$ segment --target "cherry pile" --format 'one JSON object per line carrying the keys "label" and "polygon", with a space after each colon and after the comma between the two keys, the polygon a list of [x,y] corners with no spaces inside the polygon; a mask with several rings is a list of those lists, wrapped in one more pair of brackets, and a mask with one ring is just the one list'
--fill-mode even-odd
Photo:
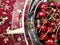
{"label": "cherry pile", "polygon": [[60,3],[59,3],[55,1],[50,1],[46,2],[41,2],[38,6],[35,13],[34,22],[37,32],[38,36],[38,38],[43,45],[59,45],[60,37]]}

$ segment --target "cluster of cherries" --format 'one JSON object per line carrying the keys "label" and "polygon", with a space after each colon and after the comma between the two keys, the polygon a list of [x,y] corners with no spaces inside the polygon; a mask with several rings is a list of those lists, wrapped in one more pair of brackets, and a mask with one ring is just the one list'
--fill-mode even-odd
{"label": "cluster of cherries", "polygon": [[58,3],[55,1],[50,1],[48,2],[41,2],[38,6],[36,10],[36,11],[35,15],[34,20],[35,18],[34,23],[37,30],[38,37],[41,43],[43,43],[43,45],[59,45],[59,43],[58,43],[60,39],[60,3]]}

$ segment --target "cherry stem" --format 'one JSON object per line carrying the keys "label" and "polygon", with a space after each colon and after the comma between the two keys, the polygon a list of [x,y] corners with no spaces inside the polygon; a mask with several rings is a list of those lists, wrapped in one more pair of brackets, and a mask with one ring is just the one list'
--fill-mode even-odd
{"label": "cherry stem", "polygon": [[[43,17],[42,20],[44,19]],[[43,25],[44,27],[44,22]]]}
{"label": "cherry stem", "polygon": [[57,27],[55,24],[55,29],[52,31],[55,32],[57,28]]}
{"label": "cherry stem", "polygon": [[59,25],[56,32],[56,36],[55,40],[57,40],[57,37],[58,31],[60,28],[60,27]]}
{"label": "cherry stem", "polygon": [[55,13],[52,13],[50,18],[47,20],[51,20],[49,19],[53,18],[53,14]]}
{"label": "cherry stem", "polygon": [[47,35],[49,31],[49,29],[45,34]]}

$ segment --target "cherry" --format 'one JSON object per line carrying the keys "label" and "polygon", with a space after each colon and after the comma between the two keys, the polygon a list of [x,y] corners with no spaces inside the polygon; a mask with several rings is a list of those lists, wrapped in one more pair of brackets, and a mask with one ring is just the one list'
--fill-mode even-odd
{"label": "cherry", "polygon": [[43,10],[47,10],[48,9],[48,5],[45,3],[43,3],[40,8]]}
{"label": "cherry", "polygon": [[56,42],[54,42],[53,45],[58,45],[58,43]]}
{"label": "cherry", "polygon": [[56,34],[52,34],[51,36],[54,41],[56,37]]}
{"label": "cherry", "polygon": [[46,11],[48,12],[46,13],[50,14],[54,11],[51,9],[50,9]]}
{"label": "cherry", "polygon": [[45,43],[45,45],[52,45],[53,43],[53,41],[50,37]]}
{"label": "cherry", "polygon": [[47,30],[47,27],[45,25],[41,27],[41,31],[44,32],[48,31]]}
{"label": "cherry", "polygon": [[60,30],[58,30],[58,40],[60,40]]}
{"label": "cherry", "polygon": [[58,32],[58,36],[60,36],[60,29]]}
{"label": "cherry", "polygon": [[40,37],[42,40],[47,40],[47,35],[45,34],[41,34]]}
{"label": "cherry", "polygon": [[60,40],[60,30],[58,30],[58,40]]}
{"label": "cherry", "polygon": [[55,22],[51,22],[50,26],[53,27],[55,26]]}
{"label": "cherry", "polygon": [[60,4],[57,4],[57,8],[60,9]]}
{"label": "cherry", "polygon": [[46,13],[42,11],[37,14],[41,17],[46,17]]}
{"label": "cherry", "polygon": [[52,7],[56,7],[56,2],[52,1],[54,2],[50,2],[50,6]]}
{"label": "cherry", "polygon": [[48,27],[49,33],[53,33],[53,28],[52,27]]}
{"label": "cherry", "polygon": [[58,9],[57,12],[60,13],[60,9]]}
{"label": "cherry", "polygon": [[58,18],[58,14],[56,12],[53,16],[54,18]]}

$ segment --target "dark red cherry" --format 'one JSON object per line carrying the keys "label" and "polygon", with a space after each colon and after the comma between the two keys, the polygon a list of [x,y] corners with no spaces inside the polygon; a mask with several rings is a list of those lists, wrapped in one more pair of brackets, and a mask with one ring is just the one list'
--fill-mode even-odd
{"label": "dark red cherry", "polygon": [[52,34],[51,36],[54,41],[56,37],[56,34]]}
{"label": "dark red cherry", "polygon": [[45,3],[43,3],[40,8],[43,10],[47,10],[48,9],[48,5]]}
{"label": "dark red cherry", "polygon": [[56,7],[56,2],[52,1],[54,2],[50,2],[50,6],[52,7]]}
{"label": "dark red cherry", "polygon": [[60,30],[58,30],[58,40],[60,40]]}
{"label": "dark red cherry", "polygon": [[44,12],[42,11],[37,14],[41,17],[46,17],[47,14]]}
{"label": "dark red cherry", "polygon": [[42,32],[46,32],[47,31],[47,27],[46,26],[42,26],[41,29]]}
{"label": "dark red cherry", "polygon": [[55,26],[55,22],[51,22],[50,26],[53,27]]}
{"label": "dark red cherry", "polygon": [[57,4],[57,8],[60,9],[60,4]]}
{"label": "dark red cherry", "polygon": [[53,45],[58,45],[58,43],[56,42],[54,42]]}
{"label": "dark red cherry", "polygon": [[58,15],[56,12],[53,16],[54,18],[58,18],[59,13]]}
{"label": "dark red cherry", "polygon": [[60,38],[60,30],[58,30],[58,35]]}

